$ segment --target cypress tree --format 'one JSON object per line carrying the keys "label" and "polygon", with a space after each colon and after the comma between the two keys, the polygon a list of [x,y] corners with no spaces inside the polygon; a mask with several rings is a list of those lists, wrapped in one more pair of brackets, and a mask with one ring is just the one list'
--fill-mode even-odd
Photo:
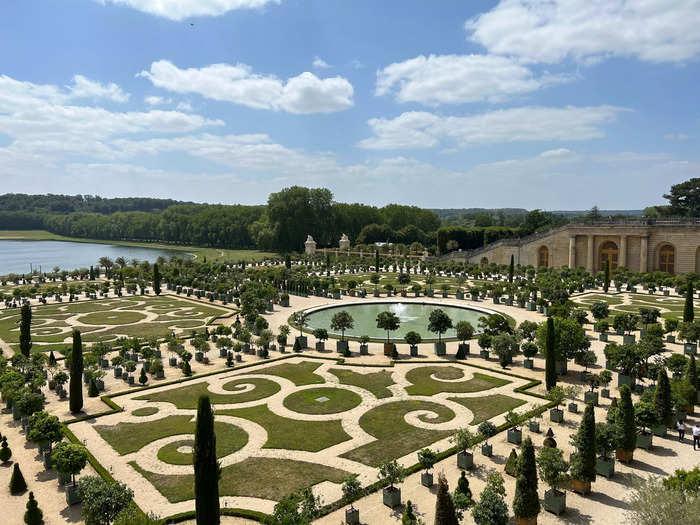
{"label": "cypress tree", "polygon": [[24,492],[27,488],[26,482],[21,471],[18,463],[14,463],[13,470],[11,477],[9,485],[10,492],[13,496]]}
{"label": "cypress tree", "polygon": [[504,469],[505,473],[515,478],[518,474],[518,456],[516,450],[512,449],[506,462]]}
{"label": "cypress tree", "polygon": [[161,291],[161,277],[157,263],[154,263],[153,268],[153,290],[156,295],[160,295]]}
{"label": "cypress tree", "polygon": [[545,345],[545,377],[546,389],[548,391],[555,387],[557,382],[556,364],[555,345],[555,335],[553,318],[549,317],[547,320],[547,327]]}
{"label": "cypress tree", "polygon": [[216,455],[216,437],[214,431],[214,418],[209,397],[205,395],[199,397],[196,424],[193,456],[194,474],[194,485],[196,516],[196,525],[218,525],[220,521],[219,492],[218,483],[220,475],[220,471]]}
{"label": "cypress tree", "polygon": [[21,308],[21,316],[19,330],[19,344],[21,353],[26,357],[29,357],[32,345],[30,332],[31,328],[32,316],[31,308],[29,304],[24,304]]}
{"label": "cypress tree", "polygon": [[330,276],[330,255],[327,251],[326,253],[326,275],[329,276]]}
{"label": "cypress tree", "polygon": [[48,362],[49,366],[55,366],[57,362],[54,354],[52,350],[51,350],[49,355]]}
{"label": "cypress tree", "polygon": [[24,520],[25,524],[30,525],[40,525],[43,521],[43,512],[39,508],[37,503],[34,497],[33,492],[30,492],[28,501],[26,505],[26,511],[24,515]]}
{"label": "cypress tree", "polygon": [[6,436],[3,436],[1,445],[0,450],[0,461],[3,463],[7,463],[12,456],[12,452],[8,445]]}
{"label": "cypress tree", "polygon": [[472,493],[470,489],[469,482],[466,476],[466,472],[462,469],[461,473],[456,490],[458,492],[464,495],[470,502],[472,499]]}
{"label": "cypress tree", "polygon": [[513,511],[516,518],[532,518],[537,516],[540,511],[540,503],[538,493],[538,482],[534,446],[530,437],[523,440],[522,451],[518,464],[518,472],[513,503]]}
{"label": "cypress tree", "polygon": [[440,473],[438,477],[437,500],[436,498],[435,516],[434,525],[459,525],[457,518],[453,501],[449,491],[447,480],[443,473]]}
{"label": "cypress tree", "polygon": [[665,368],[661,367],[659,370],[657,378],[657,382],[654,394],[654,404],[656,409],[662,420],[667,427],[671,426],[673,422],[673,403],[670,384]]}
{"label": "cypress tree", "polygon": [[511,254],[509,269],[509,274],[508,279],[510,284],[511,283],[512,284],[514,276],[514,256],[515,255]]}
{"label": "cypress tree", "polygon": [[698,380],[696,366],[696,362],[695,355],[691,354],[685,371],[685,378],[691,383],[693,387],[698,388]]}
{"label": "cypress tree", "polygon": [[379,264],[380,260],[379,253],[377,249],[375,249],[375,273],[379,273]]}
{"label": "cypress tree", "polygon": [[607,293],[609,289],[611,276],[610,273],[610,268],[609,259],[606,259],[605,263],[604,272],[604,285],[603,283],[604,292]]}
{"label": "cypress tree", "polygon": [[622,385],[619,390],[620,392],[620,399],[618,405],[615,423],[618,437],[619,449],[628,452],[633,452],[636,447],[636,428],[634,410],[631,397],[631,391],[628,385]]}
{"label": "cypress tree", "polygon": [[587,403],[582,418],[577,434],[574,439],[574,444],[577,450],[572,459],[571,466],[572,477],[578,481],[591,482],[595,481],[596,477],[596,462],[597,460],[596,453],[595,417],[593,403]]}
{"label": "cypress tree", "polygon": [[71,353],[70,377],[69,390],[69,403],[71,413],[77,413],[81,411],[83,407],[82,375],[84,367],[83,362],[83,351],[82,347],[81,334],[79,330],[74,329],[72,335],[73,341]]}
{"label": "cypress tree", "polygon": [[684,309],[683,316],[683,322],[694,322],[694,314],[693,291],[693,283],[689,279],[686,288],[686,293]]}

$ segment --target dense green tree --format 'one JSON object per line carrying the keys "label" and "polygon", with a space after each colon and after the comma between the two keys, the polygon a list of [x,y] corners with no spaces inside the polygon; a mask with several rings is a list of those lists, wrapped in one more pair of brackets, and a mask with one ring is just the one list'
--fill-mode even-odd
{"label": "dense green tree", "polygon": [[537,471],[534,447],[531,438],[527,437],[523,442],[521,455],[518,461],[517,477],[514,497],[512,506],[514,514],[516,518],[532,518],[537,516],[540,511],[540,505],[538,493],[538,484]]}
{"label": "dense green tree", "polygon": [[354,320],[350,314],[347,311],[343,310],[342,311],[335,313],[332,318],[330,324],[331,328],[336,331],[341,330],[341,341],[344,340],[344,332],[349,329],[352,329],[354,325]]}
{"label": "dense green tree", "polygon": [[34,413],[29,419],[28,424],[28,431],[27,436],[28,440],[34,443],[46,446],[49,454],[51,454],[53,448],[53,444],[59,442],[63,437],[64,432],[63,427],[57,416],[51,415],[44,411]]}
{"label": "dense green tree", "polygon": [[688,363],[685,370],[685,374],[684,378],[692,385],[697,389],[699,385],[697,372],[695,355],[691,354],[688,359]]}
{"label": "dense green tree", "polygon": [[606,259],[605,262],[604,273],[604,277],[603,288],[605,293],[607,293],[609,289],[611,276],[610,271],[610,266],[609,259]]}
{"label": "dense green tree", "polygon": [[662,196],[669,201],[669,215],[678,215],[696,217],[700,214],[700,178],[692,178],[684,182],[678,184],[672,185],[668,194]]}
{"label": "dense green tree", "polygon": [[478,501],[472,509],[472,516],[476,525],[507,525],[509,518],[508,507],[504,500],[505,493],[504,482],[500,473],[495,472],[488,475],[486,486],[482,492]]}
{"label": "dense green tree", "polygon": [[12,452],[8,445],[6,436],[2,436],[2,442],[0,446],[0,462],[6,464],[12,456]]}
{"label": "dense green tree", "polygon": [[441,336],[449,329],[453,326],[452,320],[446,312],[438,307],[430,312],[429,316],[428,329],[430,332],[438,334],[438,342],[441,342]]}
{"label": "dense green tree", "polygon": [[97,476],[83,476],[78,483],[78,489],[81,499],[82,515],[86,525],[110,525],[132,502],[134,492],[122,483],[109,481]]}
{"label": "dense green tree", "polygon": [[209,397],[204,395],[199,398],[195,432],[195,438],[193,455],[194,475],[195,508],[197,525],[218,525],[220,521],[219,491],[218,484],[220,476],[220,470],[216,454],[216,438],[214,428],[214,418]]}
{"label": "dense green tree", "polygon": [[83,396],[82,377],[84,369],[83,358],[83,349],[82,345],[81,334],[79,330],[74,329],[72,333],[72,350],[70,354],[70,374],[69,399],[70,411],[74,414],[80,412],[83,407]]}
{"label": "dense green tree", "polygon": [[29,498],[26,505],[26,511],[24,515],[24,523],[28,525],[41,525],[43,522],[43,513],[34,497],[33,491],[29,493]]}
{"label": "dense green tree", "polygon": [[55,462],[58,472],[71,475],[73,484],[75,486],[75,476],[87,465],[87,452],[84,446],[64,441],[56,445],[52,458]]}
{"label": "dense green tree", "polygon": [[379,313],[376,318],[377,328],[387,331],[387,344],[390,343],[390,332],[394,331],[398,329],[400,325],[400,321],[398,316],[394,313],[390,311],[385,311]]}

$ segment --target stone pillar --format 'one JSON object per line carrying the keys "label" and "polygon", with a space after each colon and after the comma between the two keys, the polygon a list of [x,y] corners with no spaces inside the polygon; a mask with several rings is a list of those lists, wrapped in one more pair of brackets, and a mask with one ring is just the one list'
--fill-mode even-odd
{"label": "stone pillar", "polygon": [[620,236],[620,243],[618,263],[618,267],[622,266],[626,267],[627,265],[626,257],[627,251],[627,235],[624,234]]}
{"label": "stone pillar", "polygon": [[641,236],[640,263],[640,272],[644,273],[648,271],[648,236]]}
{"label": "stone pillar", "polygon": [[575,236],[569,236],[569,250],[568,265],[570,269],[574,269],[576,262],[576,250],[575,246],[576,238]]}
{"label": "stone pillar", "polygon": [[595,270],[594,263],[594,234],[587,234],[587,269],[590,273],[594,273],[594,268]]}

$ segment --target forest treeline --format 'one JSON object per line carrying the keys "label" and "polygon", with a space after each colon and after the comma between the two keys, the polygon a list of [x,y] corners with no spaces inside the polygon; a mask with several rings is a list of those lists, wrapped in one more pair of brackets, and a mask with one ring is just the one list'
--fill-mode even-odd
{"label": "forest treeline", "polygon": [[167,199],[139,198],[104,198],[86,195],[38,195],[12,194],[0,195],[0,229],[9,230],[43,229],[63,236],[105,240],[126,240],[233,249],[254,248],[284,252],[301,251],[307,235],[312,235],[320,247],[334,247],[343,233],[347,234],[355,245],[388,242],[436,249],[441,253],[453,249],[472,249],[505,237],[517,237],[558,221],[556,217],[537,210],[526,215],[517,227],[487,224],[472,227],[445,226],[435,212],[417,207],[394,204],[378,207],[357,203],[342,203],[334,201],[332,192],[327,189],[295,186],[270,194],[267,204],[255,206],[189,203]]}

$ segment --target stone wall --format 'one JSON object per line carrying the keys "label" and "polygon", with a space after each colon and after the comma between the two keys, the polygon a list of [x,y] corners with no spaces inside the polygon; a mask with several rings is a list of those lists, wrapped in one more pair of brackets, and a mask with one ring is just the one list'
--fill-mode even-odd
{"label": "stone wall", "polygon": [[518,240],[506,240],[469,252],[453,252],[448,259],[463,260],[477,264],[487,263],[508,264],[513,254],[516,264],[538,266],[538,256],[541,249],[546,248],[548,252],[548,266],[553,267],[567,266],[584,267],[593,272],[602,271],[604,266],[601,262],[601,249],[606,242],[613,242],[617,251],[617,264],[633,271],[655,271],[661,269],[660,253],[662,246],[669,245],[674,249],[674,273],[700,272],[700,224],[650,225],[640,223],[636,225],[624,224],[599,225],[591,226],[574,224]]}

